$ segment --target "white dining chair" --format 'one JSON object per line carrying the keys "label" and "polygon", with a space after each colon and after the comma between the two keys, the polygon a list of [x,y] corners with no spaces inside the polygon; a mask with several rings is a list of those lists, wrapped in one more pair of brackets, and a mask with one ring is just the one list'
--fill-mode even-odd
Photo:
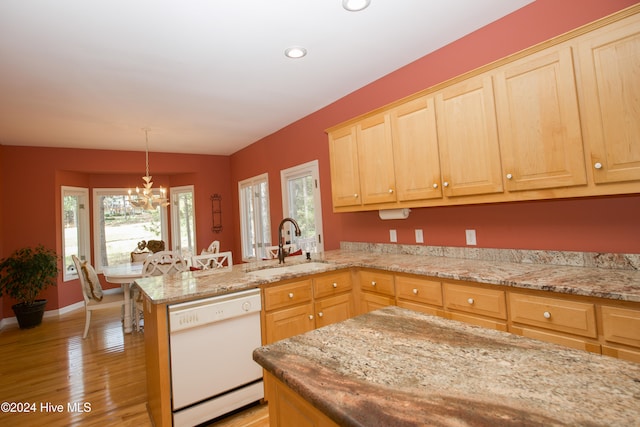
{"label": "white dining chair", "polygon": [[85,313],[85,325],[82,339],[86,339],[89,330],[92,313],[95,310],[108,309],[114,307],[120,306],[124,308],[125,301],[124,294],[122,290],[106,293],[103,292],[97,275],[92,265],[85,261],[81,261],[76,255],[72,255],[72,259],[74,263],[80,282],[84,301]]}
{"label": "white dining chair", "polygon": [[[277,259],[278,257],[278,247],[277,245],[275,246],[268,246],[266,247],[267,259]],[[285,255],[287,256],[297,250],[297,248],[295,244],[287,244],[283,245],[283,247],[284,252],[285,250]]]}
{"label": "white dining chair", "polygon": [[201,255],[214,253],[218,253],[220,250],[220,243],[218,240],[214,240],[208,247],[207,249],[203,249],[201,253]]}
{"label": "white dining chair", "polygon": [[[182,256],[178,253],[173,251],[159,251],[148,256],[144,261],[142,269],[142,277],[162,276],[170,274],[184,272],[189,270],[189,266]],[[134,305],[133,322],[133,329],[139,331],[143,331],[143,319],[144,315],[142,295],[137,287],[134,287],[133,296]]]}
{"label": "white dining chair", "polygon": [[191,258],[193,268],[201,270],[220,269],[231,269],[233,264],[232,254],[229,250],[225,252],[220,252],[200,255],[196,255]]}

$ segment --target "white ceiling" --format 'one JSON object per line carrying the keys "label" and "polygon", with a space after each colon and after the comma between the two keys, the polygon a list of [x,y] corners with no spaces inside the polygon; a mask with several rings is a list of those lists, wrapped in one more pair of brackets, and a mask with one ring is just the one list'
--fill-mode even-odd
{"label": "white ceiling", "polygon": [[[362,12],[347,12],[338,0],[0,0],[0,144],[145,151],[143,128],[149,128],[150,151],[229,155],[377,79],[529,3],[534,0],[372,0],[370,7]],[[309,52],[305,58],[294,60],[285,57],[283,51],[292,45],[304,46]]]}

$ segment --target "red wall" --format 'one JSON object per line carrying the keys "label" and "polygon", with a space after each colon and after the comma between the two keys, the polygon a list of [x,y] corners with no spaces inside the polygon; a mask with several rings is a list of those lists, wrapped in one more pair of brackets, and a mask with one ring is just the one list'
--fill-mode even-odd
{"label": "red wall", "polygon": [[[588,23],[636,3],[630,0],[538,0],[523,8],[350,94],[345,97],[232,155],[231,166],[233,186],[239,181],[265,172],[269,173],[273,233],[282,217],[280,181],[280,170],[314,159],[320,163],[325,249],[336,249],[341,241],[389,242],[389,228],[397,228],[399,243],[414,243],[414,229],[421,228],[425,233],[425,245],[464,246],[464,229],[473,228],[477,230],[478,247],[592,251],[640,253],[640,196],[599,198],[565,201],[547,201],[475,206],[414,209],[408,220],[399,221],[381,221],[375,212],[334,214],[331,207],[328,145],[325,129],[349,119]],[[234,215],[237,219],[237,195],[233,192]],[[239,224],[236,220],[234,232],[239,233]],[[236,250],[240,251],[240,242],[236,241]]]}
{"label": "red wall", "polygon": [[[145,162],[144,152],[0,146],[0,185],[0,193],[4,201],[0,210],[0,236],[2,240],[0,247],[2,257],[7,256],[17,248],[42,244],[61,253],[61,185],[90,188],[90,199],[94,188],[108,188],[141,186]],[[195,188],[196,234],[198,248],[204,248],[214,239],[221,240],[221,248],[232,248],[234,244],[233,221],[231,214],[230,159],[226,156],[150,153],[150,166],[155,186],[172,187],[193,184]],[[72,304],[82,299],[78,281],[63,282],[60,274],[57,287],[47,290],[44,297],[48,299],[48,310]],[[211,232],[212,221],[210,196],[216,193],[222,195],[223,231],[218,234]],[[12,316],[10,308],[12,301],[5,297],[3,315]]]}

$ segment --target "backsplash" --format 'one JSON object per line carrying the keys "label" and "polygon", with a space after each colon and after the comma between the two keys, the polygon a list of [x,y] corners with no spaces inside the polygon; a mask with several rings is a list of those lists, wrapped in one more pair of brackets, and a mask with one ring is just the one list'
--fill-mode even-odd
{"label": "backsplash", "polygon": [[340,242],[340,249],[350,251],[362,251],[374,253],[405,254],[448,257],[490,261],[571,266],[609,269],[640,270],[640,254],[626,254],[610,253],[563,251],[511,249],[429,246],[382,243],[350,242]]}

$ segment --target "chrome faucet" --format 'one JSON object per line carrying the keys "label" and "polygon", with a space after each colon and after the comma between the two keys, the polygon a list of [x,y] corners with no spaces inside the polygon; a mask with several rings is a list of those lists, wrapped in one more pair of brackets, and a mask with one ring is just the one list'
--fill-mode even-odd
{"label": "chrome faucet", "polygon": [[285,257],[285,251],[284,253],[282,234],[285,222],[290,222],[294,225],[295,229],[295,236],[301,236],[301,232],[300,228],[298,224],[294,219],[290,218],[284,218],[280,223],[278,229],[278,254],[279,264],[284,263]]}

